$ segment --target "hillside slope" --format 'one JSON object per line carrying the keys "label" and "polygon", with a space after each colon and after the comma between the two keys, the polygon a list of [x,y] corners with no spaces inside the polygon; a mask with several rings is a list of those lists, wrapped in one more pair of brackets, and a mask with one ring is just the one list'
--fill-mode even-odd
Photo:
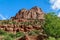
{"label": "hillside slope", "polygon": [[[23,37],[19,37],[15,36],[15,40],[45,40],[43,39],[47,38],[47,36],[44,32],[43,28],[42,28],[44,21],[44,12],[40,9],[42,8],[39,8],[35,6],[36,7],[34,7],[29,10],[24,9],[20,10],[19,11],[14,17],[10,17],[12,18],[8,20],[1,20],[0,23],[0,29],[5,31],[9,33],[12,33],[16,35],[17,33],[22,32],[24,33],[24,36]],[[19,35],[18,34],[18,36],[19,36]]]}

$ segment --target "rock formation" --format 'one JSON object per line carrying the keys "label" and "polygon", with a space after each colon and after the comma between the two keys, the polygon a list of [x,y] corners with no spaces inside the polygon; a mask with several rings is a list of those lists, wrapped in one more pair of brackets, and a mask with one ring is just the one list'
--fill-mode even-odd
{"label": "rock formation", "polygon": [[[8,21],[8,24],[6,24],[6,21],[4,25],[0,25],[0,29],[8,32],[16,33],[16,32],[19,32],[22,31],[22,32],[28,32],[33,30],[39,30],[41,33],[44,33],[43,29],[42,29],[42,24],[44,20],[44,14],[43,11],[41,10],[42,9],[35,6],[35,7],[32,8],[30,10],[22,9],[22,10],[19,10],[19,12],[15,16],[11,18],[11,20]],[[27,36],[25,36],[25,39],[23,39],[21,38],[21,40],[28,40],[26,39]],[[35,39],[34,38],[31,39],[31,38],[29,37],[30,38],[29,40]],[[12,24],[11,24],[11,21],[12,21]],[[37,38],[37,37],[34,37]],[[40,36],[41,37],[41,35]],[[9,21],[10,21],[10,22]],[[44,37],[44,36],[43,36]],[[19,39],[20,40],[20,39]],[[37,39],[36,39],[37,40]]]}
{"label": "rock formation", "polygon": [[14,18],[13,16],[13,19],[44,19],[44,14],[41,9],[42,8],[39,8],[36,6],[34,7],[29,10],[24,9],[20,10],[19,11]]}

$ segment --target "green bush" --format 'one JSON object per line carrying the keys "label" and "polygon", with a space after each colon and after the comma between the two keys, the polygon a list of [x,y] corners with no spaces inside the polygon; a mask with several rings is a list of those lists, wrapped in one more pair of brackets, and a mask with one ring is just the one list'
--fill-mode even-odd
{"label": "green bush", "polygon": [[41,32],[37,30],[33,30],[33,31],[35,34],[39,34]]}
{"label": "green bush", "polygon": [[2,30],[0,30],[0,35],[7,35],[7,32],[6,32]]}
{"label": "green bush", "polygon": [[7,34],[12,38],[16,38],[16,35],[12,33]]}
{"label": "green bush", "polygon": [[27,34],[30,35],[36,35],[36,33],[32,31],[31,31]]}
{"label": "green bush", "polygon": [[57,38],[57,40],[60,40],[60,38]]}
{"label": "green bush", "polygon": [[56,40],[54,37],[50,37],[46,40]]}
{"label": "green bush", "polygon": [[43,27],[48,36],[52,36],[56,38],[60,37],[60,18],[58,17],[53,13],[49,13],[45,15],[45,22],[44,27]]}
{"label": "green bush", "polygon": [[8,36],[3,39],[5,40],[14,40],[10,37]]}
{"label": "green bush", "polygon": [[60,38],[50,37],[46,40],[60,40]]}
{"label": "green bush", "polygon": [[17,32],[16,34],[16,38],[19,37],[25,36],[24,35],[24,33],[22,32]]}
{"label": "green bush", "polygon": [[28,35],[39,35],[40,31],[36,30],[31,30],[33,31],[28,32]]}

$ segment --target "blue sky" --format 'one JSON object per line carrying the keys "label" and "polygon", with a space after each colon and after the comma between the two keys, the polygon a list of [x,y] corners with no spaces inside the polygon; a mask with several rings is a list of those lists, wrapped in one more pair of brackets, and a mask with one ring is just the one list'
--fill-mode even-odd
{"label": "blue sky", "polygon": [[[40,8],[44,11],[43,12],[47,13],[48,12],[53,12],[51,11],[58,13],[59,15],[60,11],[59,13],[60,10],[58,6],[57,8],[56,5],[54,9],[54,3],[57,1],[55,0],[51,1],[53,0],[0,0],[0,20],[3,19],[8,19],[13,16],[15,16],[18,11],[23,8],[30,9],[35,6],[41,7]],[[59,1],[58,5],[60,3]],[[57,0],[58,1],[60,0]]]}

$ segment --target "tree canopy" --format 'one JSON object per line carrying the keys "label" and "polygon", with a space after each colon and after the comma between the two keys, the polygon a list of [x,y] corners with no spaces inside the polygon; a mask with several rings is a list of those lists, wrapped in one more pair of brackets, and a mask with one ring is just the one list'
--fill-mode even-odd
{"label": "tree canopy", "polygon": [[60,17],[59,17],[53,12],[45,14],[45,20],[44,29],[48,36],[59,37],[60,37]]}

